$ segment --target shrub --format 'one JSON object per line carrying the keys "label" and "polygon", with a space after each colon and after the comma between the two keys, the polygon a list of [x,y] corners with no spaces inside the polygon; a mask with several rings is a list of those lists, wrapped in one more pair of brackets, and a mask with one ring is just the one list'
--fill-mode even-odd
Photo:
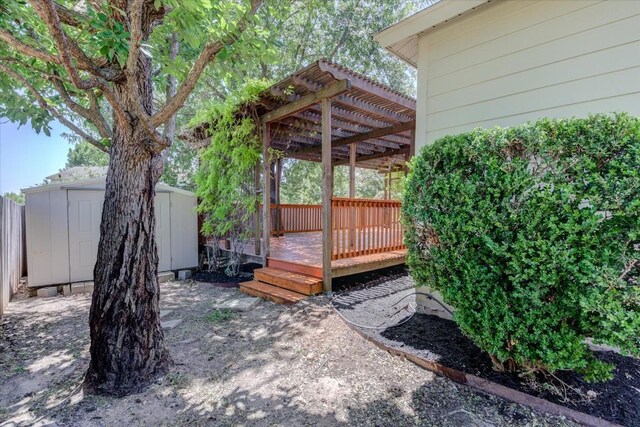
{"label": "shrub", "polygon": [[409,253],[408,263],[418,286],[426,285],[441,292],[445,301],[455,307],[455,320],[463,332],[491,356],[498,369],[535,371],[576,370],[592,381],[610,379],[613,367],[595,359],[583,340],[590,336],[596,342],[620,347],[624,352],[640,355],[640,119],[619,113],[613,116],[597,115],[586,119],[544,120],[509,129],[475,130],[461,135],[445,137],[424,148],[413,162],[404,195],[403,216]]}

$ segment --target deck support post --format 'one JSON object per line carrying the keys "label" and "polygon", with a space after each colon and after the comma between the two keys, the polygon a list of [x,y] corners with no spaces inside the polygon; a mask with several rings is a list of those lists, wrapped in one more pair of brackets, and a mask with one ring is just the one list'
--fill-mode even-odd
{"label": "deck support post", "polygon": [[[356,164],[357,148],[356,143],[352,143],[350,146],[349,164],[350,168],[349,173],[349,198],[354,199],[356,196],[355,180]],[[349,213],[349,245],[350,249],[354,249],[355,243],[355,220],[356,210],[352,207]]]}
{"label": "deck support post", "polygon": [[331,117],[331,100],[323,97],[322,102],[322,208],[322,236],[323,240],[322,255],[323,279],[324,292],[327,294],[332,294],[332,275],[331,264],[333,247],[332,210],[333,182],[331,155],[331,136],[332,132]]}
{"label": "deck support post", "polygon": [[271,138],[270,131],[270,123],[266,123],[262,125],[263,143],[263,193],[262,232],[263,236],[262,241],[263,266],[267,267],[267,261],[270,254],[271,214],[270,216],[271,196],[271,169],[269,151]]}
{"label": "deck support post", "polygon": [[254,252],[257,257],[261,254],[261,242],[260,219],[261,221],[260,203],[258,197],[257,197],[260,192],[261,183],[260,164],[259,160],[254,167],[254,187],[256,198],[255,204],[254,223]]}

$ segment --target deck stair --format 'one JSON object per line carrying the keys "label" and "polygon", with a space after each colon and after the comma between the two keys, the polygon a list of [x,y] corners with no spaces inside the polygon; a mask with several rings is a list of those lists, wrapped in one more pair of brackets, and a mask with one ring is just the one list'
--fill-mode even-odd
{"label": "deck stair", "polygon": [[280,304],[294,304],[310,295],[312,295],[322,292],[323,286],[321,279],[314,277],[271,267],[267,267],[254,270],[254,280],[240,284],[240,291],[250,295],[265,298]]}

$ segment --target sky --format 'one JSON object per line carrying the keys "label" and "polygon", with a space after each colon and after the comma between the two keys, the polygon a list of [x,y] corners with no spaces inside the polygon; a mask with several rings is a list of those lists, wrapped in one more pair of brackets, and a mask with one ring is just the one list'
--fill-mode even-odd
{"label": "sky", "polygon": [[42,133],[38,134],[27,124],[18,129],[18,125],[10,122],[0,117],[0,195],[9,192],[17,193],[22,189],[41,183],[45,177],[55,173],[64,168],[68,151],[71,145],[60,135],[67,131],[65,127],[56,122],[51,122],[51,138]]}

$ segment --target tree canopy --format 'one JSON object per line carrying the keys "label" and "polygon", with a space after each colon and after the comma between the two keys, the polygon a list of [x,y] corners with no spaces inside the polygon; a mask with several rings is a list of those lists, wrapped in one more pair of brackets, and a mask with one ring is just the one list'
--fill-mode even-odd
{"label": "tree canopy", "polygon": [[[165,105],[152,115],[141,106],[135,109],[161,151],[169,145],[156,129],[169,121],[190,95],[207,65],[214,60],[217,73],[237,76],[252,69],[257,62],[265,61],[273,52],[264,26],[256,25],[258,17],[247,13],[247,3],[240,1],[208,2],[167,0],[154,2],[34,1],[27,4],[21,1],[3,2],[0,6],[0,85],[0,115],[22,125],[29,123],[38,132],[50,133],[50,122],[56,119],[85,141],[104,151],[108,149],[112,135],[111,127],[114,119],[127,120],[127,112],[113,89],[113,84],[131,79],[130,73],[139,57],[153,59],[152,84],[165,86],[167,76],[173,76],[181,83],[174,97],[166,102],[161,91],[156,92],[155,104]],[[175,36],[180,47],[177,55],[172,55],[167,40]],[[141,15],[149,17],[145,28],[138,27]],[[253,0],[250,7],[255,10],[262,1]],[[277,11],[265,8],[277,15]]]}
{"label": "tree canopy", "polygon": [[109,158],[107,153],[98,149],[86,141],[80,141],[68,150],[65,168],[80,166],[108,166]]}

